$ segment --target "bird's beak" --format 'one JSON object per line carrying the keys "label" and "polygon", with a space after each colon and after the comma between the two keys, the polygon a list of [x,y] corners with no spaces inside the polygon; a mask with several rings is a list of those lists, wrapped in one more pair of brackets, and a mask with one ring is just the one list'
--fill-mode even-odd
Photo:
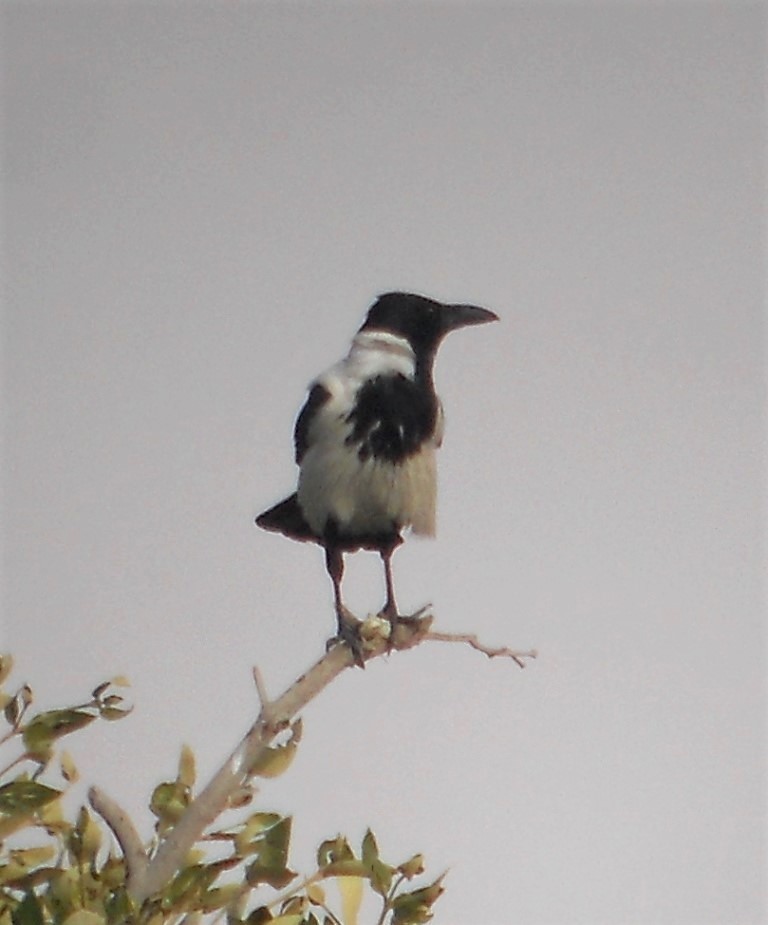
{"label": "bird's beak", "polygon": [[445,306],[443,317],[443,325],[445,333],[465,326],[481,324],[499,320],[495,313],[486,309],[471,305],[459,304],[450,304]]}

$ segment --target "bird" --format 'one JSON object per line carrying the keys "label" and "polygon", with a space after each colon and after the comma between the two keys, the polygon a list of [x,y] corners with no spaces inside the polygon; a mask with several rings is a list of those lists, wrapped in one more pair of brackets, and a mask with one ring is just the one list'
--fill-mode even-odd
{"label": "bird", "polygon": [[416,293],[393,291],[379,296],[369,309],[345,357],[314,379],[294,425],[295,462],[299,466],[297,491],[256,517],[257,526],[298,541],[313,542],[324,548],[326,568],[332,582],[338,637],[349,645],[358,664],[363,665],[358,633],[359,621],[344,604],[342,594],[344,554],[364,550],[377,551],[383,561],[386,598],[381,615],[390,622],[392,639],[397,622],[408,619],[398,613],[392,570],[392,554],[403,541],[403,530],[422,536],[435,536],[437,483],[436,452],[443,440],[444,417],[442,405],[434,387],[433,370],[436,352],[445,335],[454,330],[499,320],[495,312],[470,304],[443,303]]}

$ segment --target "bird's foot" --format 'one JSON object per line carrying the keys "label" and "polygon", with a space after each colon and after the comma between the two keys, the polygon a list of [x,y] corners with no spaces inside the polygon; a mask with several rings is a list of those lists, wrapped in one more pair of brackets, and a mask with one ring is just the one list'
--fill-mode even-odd
{"label": "bird's foot", "polygon": [[362,668],[365,667],[363,652],[363,642],[360,631],[362,622],[343,605],[337,609],[338,630],[337,635],[328,640],[326,648],[328,650],[338,643],[344,643],[351,651],[355,664]]}
{"label": "bird's foot", "polygon": [[388,620],[390,624],[390,629],[388,640],[387,651],[390,652],[397,648],[409,648],[408,641],[412,645],[415,637],[427,631],[432,622],[432,617],[428,615],[432,607],[429,603],[412,614],[408,615],[399,614],[394,608],[386,606],[379,616]]}
{"label": "bird's foot", "polygon": [[394,648],[395,636],[397,627],[400,622],[404,618],[398,613],[396,605],[392,602],[388,601],[383,610],[380,612],[379,617],[385,619],[389,622],[389,631],[387,645],[387,652],[391,653]]}
{"label": "bird's foot", "polygon": [[376,615],[370,615],[367,619],[362,621],[356,617],[344,606],[338,613],[338,634],[327,641],[326,649],[330,650],[334,645],[343,644],[351,651],[355,664],[364,669],[366,656],[378,653],[411,648],[428,632],[433,620],[430,604],[409,615],[402,615],[390,608],[386,608]]}

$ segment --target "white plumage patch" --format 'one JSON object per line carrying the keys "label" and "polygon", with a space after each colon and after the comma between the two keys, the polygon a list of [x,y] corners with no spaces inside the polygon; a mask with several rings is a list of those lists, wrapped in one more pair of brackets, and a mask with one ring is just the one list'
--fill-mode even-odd
{"label": "white plumage patch", "polygon": [[329,518],[333,518],[343,533],[351,535],[386,534],[409,526],[414,533],[431,536],[435,534],[437,477],[435,452],[442,436],[442,413],[439,409],[434,434],[415,452],[396,462],[371,456],[361,460],[358,445],[349,439],[353,429],[349,416],[359,390],[366,381],[377,376],[400,375],[412,380],[415,375],[415,356],[407,340],[391,333],[363,331],[356,336],[347,357],[314,381],[328,392],[329,398],[317,411],[308,428],[307,447],[300,464],[298,502],[309,526],[321,536]]}
{"label": "white plumage patch", "polygon": [[431,536],[435,534],[437,477],[434,445],[425,445],[423,449],[400,463],[380,461],[372,457],[364,461],[359,460],[356,447],[323,442],[309,448],[301,465],[298,489],[298,502],[312,530],[321,535],[328,519],[333,518],[344,532],[352,535],[386,533],[410,526],[414,533]]}
{"label": "white plumage patch", "polygon": [[333,396],[347,401],[349,410],[359,387],[367,380],[378,375],[395,374],[399,373],[410,379],[414,379],[416,360],[415,353],[406,338],[384,331],[361,331],[354,337],[348,355],[317,378],[314,383],[324,386]]}

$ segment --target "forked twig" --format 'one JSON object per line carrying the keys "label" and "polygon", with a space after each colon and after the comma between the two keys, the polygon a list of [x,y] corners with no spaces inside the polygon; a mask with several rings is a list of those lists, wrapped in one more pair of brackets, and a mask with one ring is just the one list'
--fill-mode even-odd
{"label": "forked twig", "polygon": [[525,659],[536,659],[538,654],[536,649],[525,651],[514,650],[507,647],[490,647],[481,643],[476,634],[449,633],[445,632],[428,631],[424,636],[424,640],[464,643],[481,652],[489,658],[501,657],[513,659],[522,669],[526,666]]}

